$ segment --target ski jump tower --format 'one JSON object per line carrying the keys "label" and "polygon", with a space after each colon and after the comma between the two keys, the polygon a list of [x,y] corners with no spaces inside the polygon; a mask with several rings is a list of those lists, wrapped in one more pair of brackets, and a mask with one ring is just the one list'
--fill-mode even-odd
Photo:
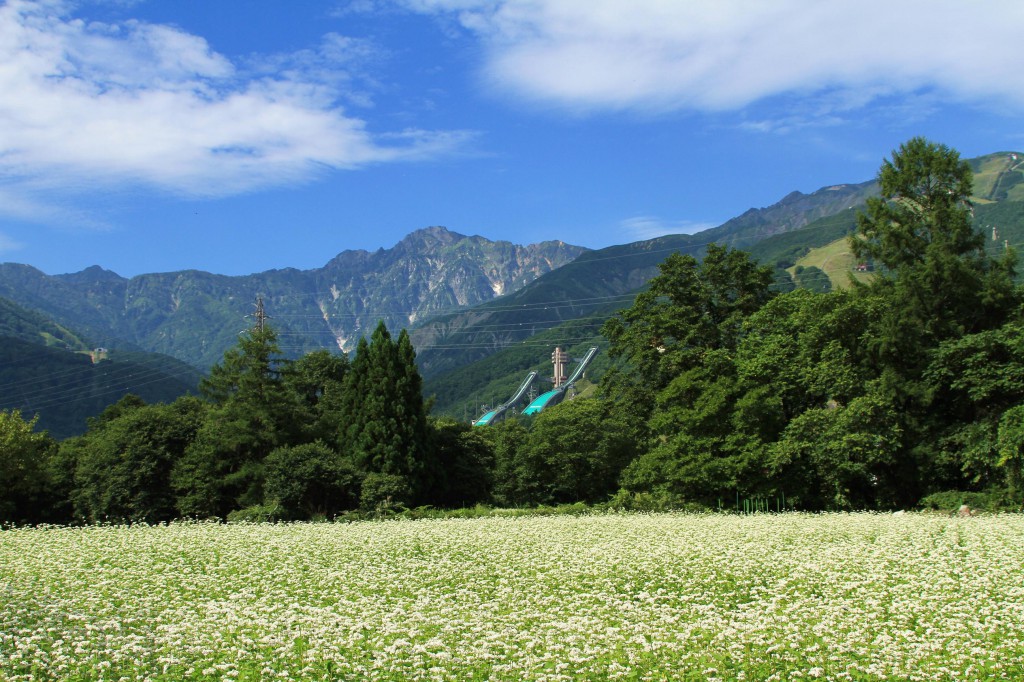
{"label": "ski jump tower", "polygon": [[[570,376],[566,379],[566,366],[573,361],[559,346],[552,354],[553,372],[552,379],[554,388],[533,400],[522,414],[534,414],[563,400],[567,392],[583,375],[586,368],[598,351],[598,347],[591,347]],[[494,424],[504,419],[511,408],[521,401],[536,378],[538,372],[534,371],[529,373],[519,388],[510,399],[496,408],[487,412],[474,422],[474,426],[482,426]]]}

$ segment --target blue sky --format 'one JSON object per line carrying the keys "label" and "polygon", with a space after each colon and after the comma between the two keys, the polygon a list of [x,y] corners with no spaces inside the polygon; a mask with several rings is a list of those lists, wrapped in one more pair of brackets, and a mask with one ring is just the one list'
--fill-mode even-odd
{"label": "blue sky", "polygon": [[0,5],[0,260],[31,264],[53,275],[97,264],[126,276],[187,269],[237,275],[284,267],[318,268],[342,250],[389,248],[412,230],[432,225],[522,244],[555,239],[594,248],[717,225],[749,208],[770,205],[791,191],[870,179],[893,148],[917,134],[956,148],[965,156],[1024,149],[1023,2],[1012,1],[885,0],[205,0],[8,0]]}

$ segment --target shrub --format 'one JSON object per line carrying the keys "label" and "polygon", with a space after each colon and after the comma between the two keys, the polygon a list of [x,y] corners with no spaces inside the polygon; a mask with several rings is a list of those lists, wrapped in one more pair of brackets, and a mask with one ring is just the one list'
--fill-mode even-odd
{"label": "shrub", "polygon": [[1006,489],[997,488],[981,492],[961,491],[945,491],[931,494],[921,499],[918,503],[919,509],[942,511],[953,513],[960,509],[963,504],[974,510],[991,512],[1020,510],[1021,504],[1019,500],[1015,501]]}
{"label": "shrub", "polygon": [[392,512],[407,506],[412,494],[411,486],[405,477],[397,475],[373,472],[367,475],[363,481],[360,499],[360,507],[365,511],[374,511],[378,513],[385,513]]}
{"label": "shrub", "polygon": [[284,511],[276,501],[272,501],[264,504],[250,506],[243,509],[232,511],[227,516],[227,521],[233,523],[262,523],[283,520]]}

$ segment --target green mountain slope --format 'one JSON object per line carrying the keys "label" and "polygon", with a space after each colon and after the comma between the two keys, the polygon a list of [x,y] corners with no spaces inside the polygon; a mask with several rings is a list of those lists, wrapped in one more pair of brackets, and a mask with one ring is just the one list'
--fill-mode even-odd
{"label": "green mountain slope", "polygon": [[136,394],[148,402],[169,402],[186,393],[195,392],[200,375],[196,368],[169,357],[145,352],[104,350],[97,352],[81,335],[11,301],[0,297],[0,410],[19,409],[26,418],[39,414],[38,428],[48,430],[54,437],[63,438],[85,432],[87,418],[96,415],[128,393]]}
{"label": "green mountain slope", "polygon": [[974,203],[998,201],[1024,201],[1024,155],[1017,152],[1000,152],[969,160],[974,177]]}
{"label": "green mountain slope", "polygon": [[[761,262],[773,265],[795,279],[797,267],[818,269],[821,274],[818,278],[802,275],[803,285],[813,289],[818,287],[822,279],[827,280],[829,288],[849,287],[850,277],[866,282],[870,275],[856,270],[857,263],[849,250],[847,239],[856,229],[855,211],[851,210],[813,222],[802,230],[771,237],[753,246],[750,251]],[[1024,244],[1024,201],[1008,201],[994,202],[978,202],[974,209],[974,227],[986,237],[986,251],[996,256],[1009,245],[1019,251]]]}
{"label": "green mountain slope", "polygon": [[169,358],[143,353],[112,353],[108,359],[97,362],[87,353],[78,353],[41,346],[10,337],[0,337],[0,410],[19,409],[26,418],[39,414],[38,428],[46,430],[59,439],[85,432],[87,418],[98,415],[107,407],[129,393],[137,395],[147,402],[169,402],[186,393],[195,392],[198,382],[198,373],[194,368]]}
{"label": "green mountain slope", "polygon": [[674,235],[585,253],[574,261],[543,276],[515,293],[465,311],[436,317],[413,328],[411,332],[421,370],[426,379],[477,361],[569,321],[587,317],[603,309],[613,310],[630,305],[634,293],[658,272],[657,265],[672,252],[702,254],[707,242],[699,235]]}
{"label": "green mountain slope", "polygon": [[88,344],[75,333],[55,323],[36,312],[28,310],[5,298],[0,298],[0,337],[12,338],[31,343],[70,350],[87,350]]}

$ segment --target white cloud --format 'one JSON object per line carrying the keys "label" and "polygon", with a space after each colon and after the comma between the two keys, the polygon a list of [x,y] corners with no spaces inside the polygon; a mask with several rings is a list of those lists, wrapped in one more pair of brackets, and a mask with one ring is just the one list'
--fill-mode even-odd
{"label": "white cloud", "polygon": [[329,16],[336,18],[343,18],[353,15],[377,13],[388,10],[383,0],[342,0],[334,5],[328,12]]}
{"label": "white cloud", "polygon": [[23,248],[23,244],[22,244],[2,233],[0,233],[0,257],[4,257],[8,254]]}
{"label": "white cloud", "polygon": [[654,216],[636,216],[625,219],[620,222],[620,228],[634,240],[645,240],[672,234],[693,234],[716,226],[716,224],[683,220],[667,220]]}
{"label": "white cloud", "polygon": [[735,110],[765,98],[783,94],[816,95],[827,93],[831,106],[852,108],[865,105],[877,96],[936,90],[946,97],[972,102],[996,101],[1024,106],[1024,91],[1019,86],[1024,60],[1019,34],[1024,22],[1024,4],[1018,0],[990,0],[982,4],[952,0],[770,0],[496,0],[404,0],[413,11],[457,17],[464,28],[482,38],[488,50],[483,72],[489,82],[513,94],[574,109],[700,110],[705,111]]}
{"label": "white cloud", "polygon": [[[305,180],[324,169],[344,169],[435,154],[457,147],[462,134],[411,131],[387,144],[367,130],[363,120],[346,115],[340,105],[349,81],[346,68],[369,53],[367,44],[330,34],[316,50],[240,65],[213,51],[204,39],[173,27],[133,21],[105,24],[73,18],[62,0],[10,0],[0,7],[0,175],[9,187],[20,182],[38,192],[42,184],[54,187],[92,187],[99,183],[138,183],[188,195],[212,197]],[[351,99],[366,102],[365,93],[355,92]]]}

